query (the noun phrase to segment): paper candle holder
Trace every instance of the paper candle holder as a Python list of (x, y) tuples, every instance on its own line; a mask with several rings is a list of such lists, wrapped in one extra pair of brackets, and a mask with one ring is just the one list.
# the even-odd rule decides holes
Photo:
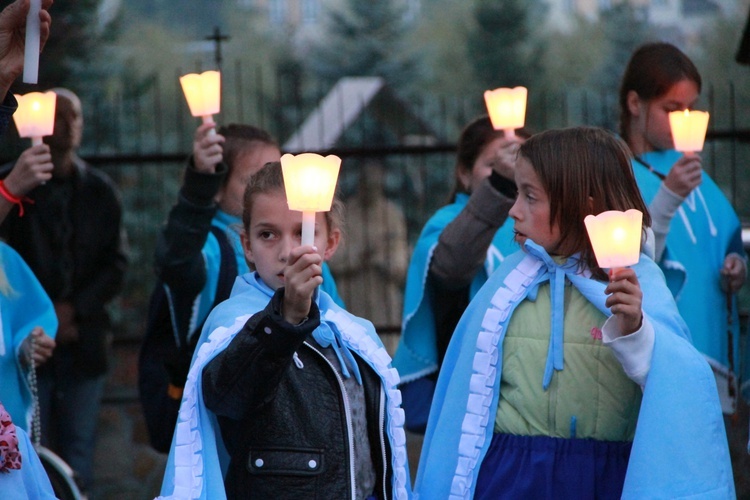
[(642, 221), (642, 212), (634, 209), (623, 211), (605, 211), (596, 216), (592, 215), (585, 216), (584, 221), (598, 264), (602, 268), (624, 267), (636, 264), (639, 260), (640, 252)]
[(303, 153), (298, 155), (286, 154), (281, 157), (281, 163), (288, 205), (290, 210), (301, 211), (303, 214), (302, 245), (313, 245), (314, 238), (315, 213), (327, 211), (331, 209), (341, 162), (340, 158), (334, 155), (324, 156), (312, 153)]
[(56, 102), (56, 94), (52, 91), (42, 92), (33, 92), (23, 95), (14, 95), (18, 103), (18, 110), (12, 115), (20, 137), (32, 139), (32, 145), (42, 144), (42, 137), (52, 135), (54, 130)]
[(219, 71), (206, 71), (200, 74), (194, 73), (186, 74), (179, 79), (192, 116), (202, 118), (204, 123), (211, 121), (211, 116), (220, 112), (221, 90), (221, 76)]
[(484, 94), (485, 103), (494, 129), (504, 131), (506, 137), (513, 137), (516, 129), (524, 127), (528, 91), (526, 87), (519, 86), (514, 88), (498, 88), (494, 90), (487, 90)]
[(702, 150), (704, 145), (709, 119), (709, 113), (707, 112), (686, 109), (683, 111), (674, 111), (669, 113), (669, 120), (675, 149), (682, 152), (697, 152)]

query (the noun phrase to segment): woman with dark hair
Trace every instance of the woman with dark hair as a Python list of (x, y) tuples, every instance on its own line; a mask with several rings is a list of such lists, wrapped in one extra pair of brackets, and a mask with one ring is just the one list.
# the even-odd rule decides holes
[(733, 413), (735, 408), (734, 367), (739, 367), (739, 322), (735, 295), (745, 282), (747, 270), (746, 258), (741, 239), (741, 224), (733, 208), (722, 192), (703, 170), (700, 154), (677, 152), (674, 148), (668, 116), (670, 112), (692, 108), (698, 99), (702, 84), (701, 76), (692, 61), (676, 47), (667, 43), (652, 43), (641, 46), (633, 53), (622, 80), (619, 97), (620, 111), (620, 132), (634, 154), (633, 169), (639, 186), (652, 214), (656, 248), (656, 260), (664, 272), (679, 309), (690, 329), (694, 346), (706, 356), (716, 375), (724, 413)]
[(401, 339), (394, 358), (394, 364), (401, 376), (407, 430), (423, 434), (438, 371), (454, 329), (471, 298), (508, 254), (519, 249), (513, 239), (512, 224), (506, 224), (508, 213), (515, 197), (516, 187), (513, 181), (516, 152), (522, 139), (505, 137), (503, 131), (494, 129), (488, 116), (480, 116), (467, 125), (459, 137), (455, 174), (455, 183), (449, 204), (441, 208), (428, 220), (415, 246), (407, 274)]

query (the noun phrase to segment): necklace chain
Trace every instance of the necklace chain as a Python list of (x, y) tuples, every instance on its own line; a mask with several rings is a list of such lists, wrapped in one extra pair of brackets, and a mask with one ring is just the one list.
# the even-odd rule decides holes
[(32, 442), (37, 449), (41, 443), (41, 416), (38, 393), (38, 385), (36, 369), (34, 359), (34, 353), (36, 349), (36, 339), (32, 334), (30, 337), (30, 348), (27, 357), (27, 365), (29, 369), (27, 377), (29, 383), (32, 400), (32, 427), (31, 431), (32, 435)]

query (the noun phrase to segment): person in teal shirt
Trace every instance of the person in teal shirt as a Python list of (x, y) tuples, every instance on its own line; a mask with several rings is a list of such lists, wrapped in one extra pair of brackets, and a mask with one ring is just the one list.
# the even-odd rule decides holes
[[(699, 72), (690, 59), (676, 47), (667, 43), (652, 43), (641, 46), (633, 53), (623, 76), (620, 92), (620, 133), (633, 152), (632, 166), (636, 179), (653, 218), (657, 262), (664, 273), (679, 310), (689, 327), (695, 347), (706, 356), (715, 373), (724, 414), (735, 413), (738, 373), (741, 363), (739, 320), (736, 295), (745, 282), (747, 271), (747, 259), (741, 239), (741, 223), (732, 206), (720, 189), (703, 169), (699, 152), (682, 153), (674, 149), (668, 114), (673, 111), (682, 111), (693, 107), (699, 98), (702, 82)], [(750, 387), (745, 380), (743, 391), (746, 397), (750, 396)]]
[(519, 248), (513, 240), (512, 225), (507, 215), (514, 198), (516, 189), (513, 179), (514, 160), (521, 138), (506, 138), (503, 131), (494, 129), (488, 116), (484, 115), (475, 119), (464, 128), (458, 141), (454, 191), (450, 197), (450, 203), (438, 210), (426, 223), (415, 246), (407, 272), (401, 337), (394, 358), (394, 364), (401, 376), (407, 430), (423, 434), (439, 368), (457, 322), (472, 297), (506, 256)]

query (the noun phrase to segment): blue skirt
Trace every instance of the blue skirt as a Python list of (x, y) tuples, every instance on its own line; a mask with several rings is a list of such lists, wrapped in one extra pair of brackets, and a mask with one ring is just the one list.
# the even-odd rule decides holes
[(506, 434), (494, 434), (487, 453), (480, 467), (474, 499), (526, 499), (619, 499), (621, 495), (631, 449), (632, 442), (609, 442), (590, 439), (568, 439), (543, 436), (518, 436)]

